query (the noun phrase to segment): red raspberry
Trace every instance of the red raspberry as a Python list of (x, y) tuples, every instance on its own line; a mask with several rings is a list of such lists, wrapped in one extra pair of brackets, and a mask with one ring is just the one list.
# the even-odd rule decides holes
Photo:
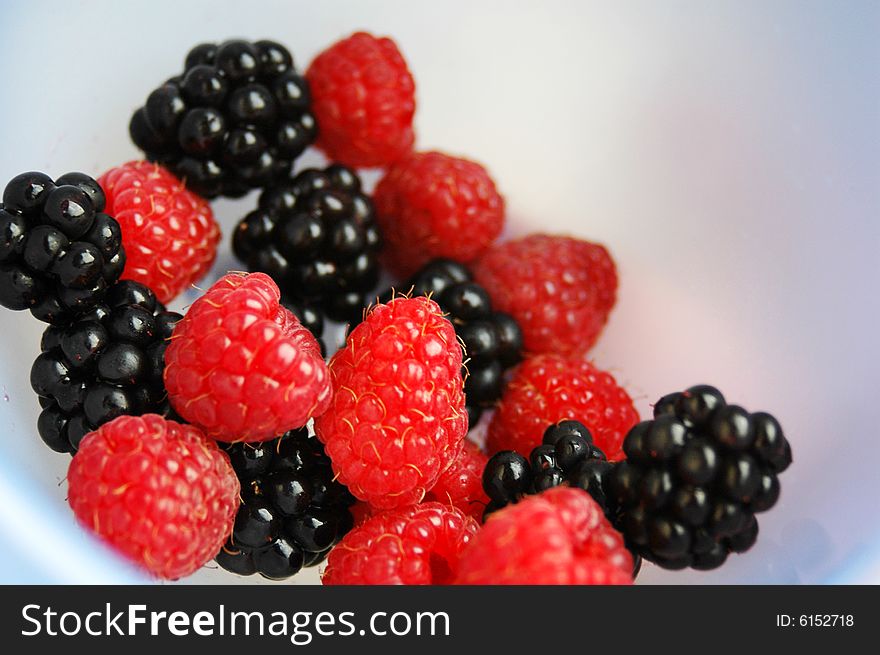
[(116, 218), (122, 228), (123, 242), (127, 258), (122, 278), (137, 281), (151, 288), (162, 303), (167, 303), (207, 273), (214, 261), (221, 233), (208, 203), (197, 195), (185, 189), (181, 181), (160, 165), (144, 161), (132, 161), (106, 172), (98, 181), (106, 194), (106, 211)]
[(394, 164), (377, 185), (374, 195), (377, 216), (386, 244), (384, 253), (388, 264), (400, 277), (408, 277), (432, 259), (442, 257), (468, 263), (481, 255), (500, 234), (504, 223), (504, 202), (487, 171), (477, 163), (437, 152), (415, 153)]
[(424, 500), (439, 502), (443, 504), (455, 506), (464, 513), (480, 521), (489, 499), (482, 488), (482, 475), (488, 459), (476, 444), (466, 439), (461, 453), (446, 470), (427, 494)]
[(376, 306), (348, 337), (347, 344), (331, 359), (330, 368), (335, 393), (329, 410), (315, 422), (316, 434), (324, 444), (340, 482), (347, 486), (354, 496), (380, 509), (399, 507), (419, 502), (459, 453), (467, 430), (467, 418), (461, 373), (462, 351), (453, 327), (435, 302), (425, 297), (401, 298)]
[(622, 536), (608, 522), (600, 506), (583, 490), (566, 487), (555, 487), (537, 495), (528, 497), (515, 505), (510, 505), (492, 514), (483, 527), (461, 554), (456, 583), (461, 584), (595, 585), (606, 584), (622, 585), (632, 583), (632, 557), (625, 547)]
[(227, 456), (196, 427), (167, 420), (154, 413), (136, 417), (121, 416), (86, 435), (70, 464), (67, 477), (69, 489), (68, 500), (77, 520), (115, 548), (156, 576), (173, 580), (190, 575), (216, 555), (230, 533), (239, 504), (239, 482)]
[(455, 576), (460, 552), (480, 528), (476, 521), (453, 508), (432, 502), (381, 512), (352, 530), (331, 550), (322, 582), (326, 585), (409, 585), (450, 584)]
[(209, 436), (225, 441), (264, 441), (306, 424), (310, 418), (324, 412), (329, 405), (332, 388), (329, 373), (316, 340), (291, 312), (279, 305), (280, 292), (270, 277), (261, 273), (226, 275), (211, 287), (176, 325), (165, 355), (164, 380), (172, 406), (181, 417), (205, 430)]
[(555, 355), (540, 355), (527, 358), (514, 372), (489, 426), (487, 445), (488, 453), (503, 450), (515, 450), (527, 458), (533, 448), (542, 442), (543, 433), (550, 424), (566, 419), (574, 419), (583, 423), (592, 433), (595, 444), (613, 461), (623, 459), (622, 442), (628, 430), (638, 422), (639, 417), (627, 392), (617, 384), (613, 376), (581, 358)]
[(316, 144), (332, 160), (354, 167), (371, 167), (388, 165), (411, 151), (414, 140), (412, 123), (415, 110), (415, 83), (395, 42), (388, 38), (377, 38), (367, 33), (359, 32), (335, 44), (317, 56), (305, 74), (311, 90), (312, 104), (319, 130)]
[(615, 302), (617, 285), (616, 266), (604, 246), (568, 237), (537, 234), (493, 246), (473, 267), (474, 279), (487, 290), (496, 309), (513, 315), (523, 331), (525, 350), (535, 353), (557, 353), (566, 354), (586, 351), (595, 343)]

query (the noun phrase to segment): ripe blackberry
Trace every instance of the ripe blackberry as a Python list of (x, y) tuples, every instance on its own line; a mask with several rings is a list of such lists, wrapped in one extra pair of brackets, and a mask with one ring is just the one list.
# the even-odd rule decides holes
[[(448, 259), (434, 259), (396, 289), (414, 296), (427, 295), (437, 302), (453, 324), (459, 338), (464, 346), (467, 363), (462, 372), (465, 379), (465, 390), (470, 426), (476, 425), (484, 409), (493, 406), (504, 392), (504, 372), (520, 361), (523, 344), (523, 336), (518, 324), (510, 315), (492, 310), (491, 302), (487, 292), (472, 280), (471, 272), (464, 264)], [(390, 289), (379, 297), (380, 302), (387, 302), (396, 292)]]
[(233, 250), (252, 272), (259, 271), (271, 276), (287, 298), (316, 304), (330, 319), (358, 324), (362, 318), (365, 295), (376, 286), (379, 270), (377, 255), (382, 238), (375, 222), (372, 200), (362, 191), (359, 178), (353, 171), (340, 165), (332, 165), (323, 170), (306, 168), (292, 179), (266, 189), (260, 196), (258, 208), (243, 218), (233, 234)]
[(165, 311), (151, 290), (137, 282), (124, 280), (111, 287), (102, 303), (66, 324), (48, 326), (42, 337), (41, 353), (32, 366), (30, 380), (43, 408), (38, 420), (38, 431), (45, 443), (56, 452), (76, 452), (83, 437), (101, 425), (121, 415), (138, 415), (153, 413), (168, 416), (170, 412), (162, 379), (165, 349), (175, 323), (182, 317), (178, 313)]
[(81, 173), (68, 173), (54, 181), (43, 173), (29, 172), (18, 175), (6, 185), (0, 207), (0, 305), (13, 310), (29, 309), (34, 317), (51, 324), (67, 322), (79, 313), (88, 311), (98, 304), (108, 288), (116, 282), (124, 268), (125, 258), (119, 224), (110, 216), (104, 213), (105, 195), (95, 180)]
[(680, 569), (689, 566), (704, 571), (723, 565), (730, 552), (745, 553), (754, 543), (759, 532), (755, 514), (770, 509), (777, 501), (780, 490), (777, 474), (785, 470), (792, 460), (790, 447), (777, 420), (765, 412), (749, 413), (741, 407), (727, 404), (721, 392), (707, 384), (662, 397), (654, 407), (654, 420), (641, 422), (632, 428), (626, 437), (623, 448), (627, 456), (611, 473), (606, 485), (615, 505), (615, 521), (633, 551), (665, 568)]
[(484, 517), (505, 506), (519, 501), (523, 496), (540, 492), (562, 484), (580, 488), (588, 492), (608, 515), (608, 506), (605, 490), (605, 481), (609, 472), (613, 467), (600, 448), (595, 446), (590, 431), (580, 422), (573, 420), (565, 420), (547, 427), (541, 444), (533, 449), (528, 460), (514, 451), (500, 451), (489, 459), (483, 474), (483, 489), (492, 501), (485, 512)]
[(306, 427), (286, 433), (274, 441), (255, 443), (238, 443), (225, 446), (242, 487), (242, 500), (231, 536), (216, 557), (218, 564), (225, 569), (239, 575), (259, 574), (269, 579), (280, 580), (296, 574), (301, 568), (316, 565), (325, 559), (330, 550), (354, 525), (349, 508), (355, 500), (344, 486), (335, 481), (330, 462), (318, 440), (309, 436)]
[(207, 198), (221, 196), (240, 197), (252, 188), (264, 187), (289, 175), (293, 162), (317, 136), (308, 83), (296, 71), (291, 55), (285, 47), (272, 41), (229, 40), (219, 44), (199, 44), (186, 57), (183, 73), (154, 90), (132, 117), (129, 129), (133, 142), (145, 152), (149, 160), (159, 162), (185, 181), (191, 190)]

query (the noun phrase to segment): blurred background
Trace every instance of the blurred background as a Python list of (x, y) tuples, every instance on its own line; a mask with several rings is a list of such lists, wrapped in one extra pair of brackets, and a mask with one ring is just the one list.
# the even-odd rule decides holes
[[(359, 29), (395, 38), (417, 83), (417, 147), (475, 158), (487, 166), (508, 201), (508, 237), (536, 230), (569, 233), (608, 245), (621, 275), (618, 304), (593, 357), (628, 388), (644, 418), (660, 395), (701, 382), (715, 384), (733, 402), (777, 415), (793, 447), (795, 463), (783, 477), (780, 504), (761, 518), (761, 536), (755, 548), (712, 573), (668, 572), (646, 565), (639, 583), (880, 583), (879, 434), (873, 408), (880, 382), (880, 273), (880, 3), (803, 1), (527, 2), (475, 0), (442, 2), (155, 0), (148, 2), (0, 0), (0, 182), (26, 170), (43, 170), (54, 177), (73, 169), (97, 176), (113, 166), (141, 156), (128, 139), (128, 119), (155, 86), (179, 71), (191, 45), (233, 37), (270, 38), (289, 46), (301, 71), (321, 49)], [(52, 453), (41, 444), (35, 426), (39, 406), (27, 380), (43, 327), (27, 314), (2, 311), (0, 324), (0, 583), (102, 583), (144, 581), (78, 530), (65, 501), (67, 456)], [(226, 234), (257, 201), (253, 194), (241, 200), (213, 203)], [(231, 574), (205, 568), (190, 582), (233, 582)], [(226, 240), (213, 275), (237, 268)], [(301, 167), (321, 161), (314, 154), (299, 160)], [(295, 580), (317, 582), (314, 571)]]

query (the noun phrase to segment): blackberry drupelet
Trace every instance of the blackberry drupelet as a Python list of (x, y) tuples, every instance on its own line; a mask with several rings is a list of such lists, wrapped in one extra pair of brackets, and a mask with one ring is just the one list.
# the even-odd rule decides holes
[(361, 322), (366, 294), (376, 286), (379, 272), (378, 253), (382, 240), (375, 219), (372, 201), (361, 189), (360, 180), (352, 170), (339, 165), (332, 165), (323, 170), (305, 169), (292, 179), (266, 189), (260, 196), (258, 208), (243, 218), (233, 234), (233, 250), (252, 272), (258, 271), (270, 274), (286, 298), (293, 302), (304, 301), (319, 307), (332, 320), (355, 323)]
[(745, 553), (754, 543), (759, 532), (755, 514), (771, 509), (781, 492), (777, 475), (787, 468), (792, 460), (790, 447), (777, 420), (765, 412), (749, 413), (741, 407), (727, 404), (721, 392), (709, 385), (698, 385), (683, 392), (666, 395), (654, 405), (654, 419), (636, 424), (627, 435), (623, 447), (627, 457), (610, 474), (606, 486), (615, 508), (615, 521), (633, 551), (665, 568), (678, 569), (690, 566), (703, 571), (723, 565), (730, 552)]
[(308, 84), (296, 71), (291, 55), (285, 47), (272, 41), (231, 40), (218, 44), (201, 44), (192, 49), (186, 57), (183, 73), (154, 90), (132, 117), (129, 129), (133, 142), (145, 152), (149, 160), (159, 162), (185, 181), (191, 190), (207, 198), (219, 196), (240, 197), (252, 188), (264, 187), (288, 176), (293, 162), (315, 139), (317, 132)]
[(32, 366), (30, 380), (43, 408), (38, 420), (38, 431), (44, 442), (55, 451), (74, 453), (87, 433), (118, 416), (154, 413), (169, 416), (171, 411), (163, 384), (164, 352), (179, 314), (165, 311), (151, 290), (137, 282), (124, 280), (111, 287), (102, 303), (68, 323), (47, 327), (42, 338), (41, 353)]
[(514, 451), (500, 451), (489, 459), (483, 474), (483, 487), (491, 502), (483, 518), (505, 506), (518, 502), (523, 496), (541, 492), (547, 489), (564, 484), (586, 490), (608, 514), (608, 504), (605, 492), (605, 486), (608, 473), (613, 467), (601, 450), (593, 444), (592, 435), (582, 423), (574, 420), (564, 420), (548, 427), (545, 431), (542, 444), (533, 449), (528, 460)]
[(76, 314), (89, 311), (98, 304), (108, 288), (119, 278), (126, 263), (119, 224), (110, 216), (104, 213), (105, 199), (102, 189), (94, 179), (82, 173), (68, 173), (54, 181), (43, 173), (29, 172), (18, 175), (6, 185), (0, 207), (0, 305), (13, 310), (29, 309), (34, 317), (51, 324), (69, 322)]
[[(446, 312), (464, 346), (467, 359), (466, 367), (462, 372), (465, 377), (465, 389), (470, 426), (476, 425), (484, 409), (493, 406), (503, 393), (505, 371), (520, 361), (523, 341), (522, 333), (516, 321), (508, 314), (493, 311), (488, 293), (473, 281), (470, 270), (461, 263), (447, 259), (435, 259), (428, 263), (411, 278), (400, 285), (397, 290), (415, 295), (429, 295)], [(388, 302), (396, 292), (390, 289), (379, 297), (380, 302)]]
[(330, 462), (318, 440), (309, 436), (306, 428), (300, 428), (269, 442), (255, 443), (238, 443), (225, 446), (242, 487), (242, 502), (237, 515), (232, 535), (215, 558), (218, 564), (226, 570), (241, 575), (259, 574), (269, 579), (278, 580), (292, 576), (305, 567), (317, 565), (325, 559), (330, 550), (354, 525), (349, 508), (356, 501), (344, 486), (335, 481)]

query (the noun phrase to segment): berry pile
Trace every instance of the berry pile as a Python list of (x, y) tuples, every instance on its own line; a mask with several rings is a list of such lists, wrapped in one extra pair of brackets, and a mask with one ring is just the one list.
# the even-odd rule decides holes
[(608, 507), (605, 491), (605, 480), (608, 473), (613, 467), (601, 450), (593, 444), (592, 435), (582, 423), (572, 420), (565, 420), (548, 427), (544, 433), (543, 443), (532, 450), (528, 459), (514, 451), (501, 451), (494, 454), (488, 461), (483, 473), (483, 489), (492, 501), (486, 508), (484, 518), (507, 505), (515, 503), (527, 495), (540, 493), (548, 489), (565, 484), (582, 489), (590, 494), (607, 515)]
[(97, 305), (106, 291), (120, 277), (126, 262), (119, 223), (104, 212), (105, 196), (97, 181), (81, 173), (68, 173), (54, 181), (44, 173), (30, 172), (17, 175), (5, 186), (0, 212), (0, 305), (13, 310), (29, 309), (35, 318), (50, 323), (61, 323)]
[(616, 521), (632, 549), (646, 559), (670, 569), (691, 567), (705, 571), (722, 565), (731, 552), (741, 553), (749, 549), (757, 539), (758, 525), (755, 514), (766, 511), (776, 504), (780, 491), (777, 475), (786, 469), (792, 461), (790, 447), (777, 420), (765, 412), (749, 413), (741, 407), (727, 404), (721, 393), (714, 387), (701, 385), (662, 398), (654, 407), (654, 420), (639, 423), (627, 435), (624, 445), (627, 460), (620, 463), (608, 477), (607, 486), (617, 506)]
[(306, 301), (317, 305), (333, 320), (355, 323), (361, 321), (365, 295), (375, 287), (379, 273), (377, 254), (381, 244), (381, 236), (375, 219), (372, 201), (362, 190), (359, 178), (352, 170), (340, 165), (332, 165), (323, 170), (306, 169), (290, 180), (267, 188), (260, 196), (258, 208), (243, 218), (233, 234), (233, 251), (251, 270), (268, 273), (276, 282), (285, 296), (295, 301)]
[(187, 54), (183, 73), (170, 79), (151, 93), (143, 106), (133, 114), (129, 129), (131, 138), (150, 160), (160, 163), (184, 180), (190, 189), (208, 199), (221, 195), (235, 197), (242, 196), (251, 188), (263, 187), (288, 176), (294, 161), (316, 137), (317, 126), (310, 109), (311, 102), (308, 83), (296, 71), (291, 55), (285, 47), (272, 41), (229, 40), (219, 44), (199, 44)]
[(166, 346), (175, 324), (182, 316), (166, 311), (150, 289), (136, 282), (124, 280), (111, 287), (101, 304), (66, 324), (49, 326), (43, 334), (40, 354), (32, 366), (30, 377), (32, 387), (39, 396), (43, 409), (38, 420), (38, 431), (44, 442), (56, 452), (76, 452), (84, 436), (101, 425), (121, 415), (159, 414), (168, 415), (170, 411), (162, 379)]
[[(522, 334), (516, 321), (510, 315), (492, 310), (492, 303), (486, 290), (473, 281), (470, 270), (462, 264), (449, 259), (436, 259), (426, 265), (397, 289), (412, 296), (427, 296), (433, 299), (448, 316), (464, 348), (467, 359), (463, 371), (469, 425), (476, 425), (484, 409), (492, 407), (504, 392), (504, 372), (520, 361), (522, 346)], [(387, 302), (398, 293), (390, 288), (379, 297), (380, 302)]]
[(353, 520), (348, 508), (356, 501), (342, 485), (335, 481), (329, 458), (325, 455), (322, 445), (303, 428), (290, 432), (275, 440), (267, 442), (230, 444), (225, 447), (242, 488), (242, 501), (237, 513), (231, 537), (216, 556), (217, 563), (225, 569), (239, 575), (259, 574), (267, 578), (277, 580), (293, 576), (303, 567), (315, 566), (324, 560), (332, 547), (352, 528)]
[[(42, 406), (37, 430), (52, 450), (73, 455), (68, 472), (70, 506), (79, 522), (152, 575), (172, 579), (191, 574), (214, 558), (225, 571), (280, 580), (327, 560), (324, 584), (630, 584), (643, 558), (667, 568), (711, 569), (752, 546), (759, 532), (756, 514), (772, 508), (780, 493), (778, 475), (791, 464), (791, 448), (774, 416), (727, 404), (718, 389), (703, 385), (663, 397), (654, 407), (654, 420), (640, 422), (631, 397), (613, 376), (586, 359), (616, 303), (618, 270), (606, 247), (571, 237), (537, 233), (495, 244), (504, 227), (505, 202), (483, 166), (439, 152), (414, 152), (415, 83), (394, 41), (359, 32), (321, 52), (301, 77), (288, 51), (276, 42), (235, 40), (195, 46), (186, 57), (184, 71), (153, 91), (130, 120), (130, 135), (151, 161), (127, 162), (96, 180), (77, 172), (53, 180), (42, 173), (24, 173), (7, 184), (0, 207), (0, 304), (49, 322), (29, 378)], [(206, 198), (240, 196), (259, 187), (259, 205), (237, 224), (231, 248), (250, 272), (225, 274), (180, 316), (163, 306), (210, 269), (221, 235)], [(325, 317), (355, 325), (328, 364), (322, 338)], [(293, 173), (294, 161), (315, 140), (330, 164)], [(380, 277), (380, 261), (407, 281), (366, 304)], [(381, 166), (373, 201), (352, 167)], [(493, 410), (483, 450), (466, 435), (486, 410)]]

